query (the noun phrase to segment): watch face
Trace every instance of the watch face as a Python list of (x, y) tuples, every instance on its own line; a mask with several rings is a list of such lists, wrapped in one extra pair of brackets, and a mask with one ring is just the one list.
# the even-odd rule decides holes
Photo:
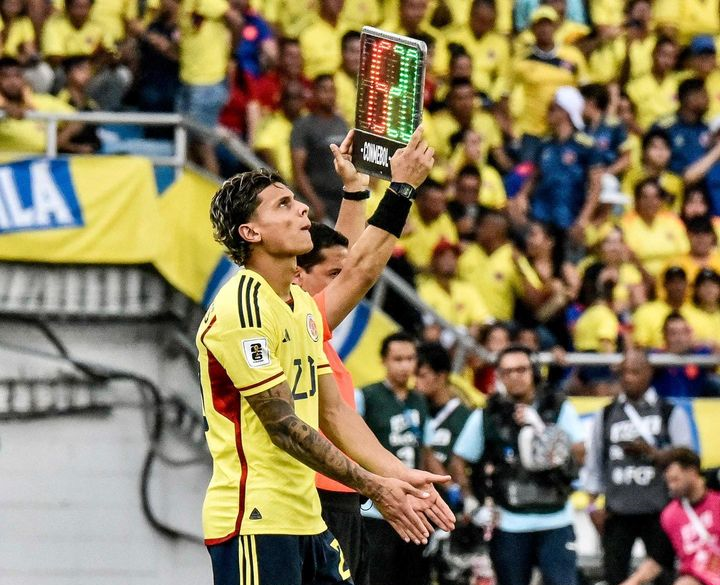
[(412, 198), (415, 191), (413, 187), (406, 183), (391, 183), (391, 187), (397, 194), (409, 199)]

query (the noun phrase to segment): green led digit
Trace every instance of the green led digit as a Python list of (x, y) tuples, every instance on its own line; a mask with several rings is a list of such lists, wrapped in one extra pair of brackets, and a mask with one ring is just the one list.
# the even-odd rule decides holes
[(400, 113), (400, 139), (405, 142), (409, 141), (413, 131), (413, 123), (412, 114), (415, 106), (416, 96), (416, 90), (415, 83), (417, 72), (417, 50), (408, 47), (403, 53), (400, 66), (399, 84), (404, 98), (401, 102)]

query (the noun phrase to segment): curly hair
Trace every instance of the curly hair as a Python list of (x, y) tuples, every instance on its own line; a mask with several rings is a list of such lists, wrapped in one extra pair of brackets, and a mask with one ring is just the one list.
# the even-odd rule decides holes
[(243, 265), (247, 260), (251, 251), (251, 244), (242, 238), (239, 233), (239, 227), (248, 221), (259, 205), (258, 195), (266, 188), (275, 183), (282, 183), (280, 176), (273, 171), (266, 169), (258, 169), (238, 174), (226, 180), (215, 194), (211, 202), (210, 213), (214, 239), (223, 246), (231, 260), (239, 265)]

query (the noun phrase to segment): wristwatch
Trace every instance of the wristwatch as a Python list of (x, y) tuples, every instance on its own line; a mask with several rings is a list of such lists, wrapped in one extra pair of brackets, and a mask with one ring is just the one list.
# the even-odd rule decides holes
[(391, 182), (388, 188), (398, 195), (412, 201), (415, 199), (416, 189), (411, 185), (407, 183), (395, 182)]

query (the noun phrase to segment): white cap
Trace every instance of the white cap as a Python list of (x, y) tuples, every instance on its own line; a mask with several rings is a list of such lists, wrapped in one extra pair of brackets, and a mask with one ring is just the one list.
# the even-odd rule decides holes
[(625, 193), (621, 192), (618, 178), (610, 173), (603, 173), (601, 180), (601, 190), (598, 202), (613, 205), (626, 205), (629, 203), (630, 199)]
[(576, 129), (580, 130), (584, 129), (585, 125), (582, 116), (585, 103), (584, 98), (577, 88), (570, 86), (561, 86), (556, 91), (554, 98), (554, 102), (560, 107), (567, 112), (572, 122)]

